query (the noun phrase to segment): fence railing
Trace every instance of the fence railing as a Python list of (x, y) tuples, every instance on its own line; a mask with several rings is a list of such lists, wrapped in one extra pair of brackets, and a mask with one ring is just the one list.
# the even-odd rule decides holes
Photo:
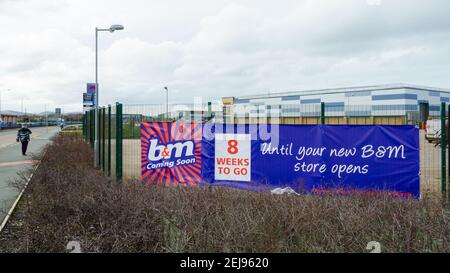
[[(450, 160), (447, 145), (450, 141), (448, 130), (447, 114), (450, 107), (443, 103), (440, 112), (420, 113), (417, 108), (402, 106), (388, 106), (378, 107), (363, 105), (349, 106), (320, 104), (306, 105), (276, 105), (266, 106), (214, 105), (210, 103), (197, 105), (125, 105), (119, 103), (111, 106), (99, 108), (98, 117), (99, 135), (95, 136), (95, 110), (87, 111), (83, 118), (83, 132), (85, 140), (89, 143), (96, 152), (95, 164), (107, 175), (117, 179), (140, 179), (141, 169), (140, 124), (144, 122), (170, 122), (179, 121), (203, 123), (209, 121), (216, 123), (237, 124), (283, 124), (304, 125), (315, 124), (338, 125), (414, 125), (420, 127), (420, 173), (422, 194), (429, 193), (446, 193), (450, 169), (447, 165)], [(422, 118), (428, 116), (427, 121)]]

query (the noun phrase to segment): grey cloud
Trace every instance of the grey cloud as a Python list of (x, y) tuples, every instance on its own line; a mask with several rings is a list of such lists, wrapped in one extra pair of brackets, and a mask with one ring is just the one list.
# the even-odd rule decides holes
[(252, 0), (220, 1), (199, 0), (190, 2), (173, 0), (161, 2), (135, 0), (124, 2), (116, 0), (87, 1), (23, 0), (19, 2), (0, 0), (0, 7), (11, 7), (0, 15), (0, 23), (12, 26), (5, 30), (0, 41), (0, 89), (7, 86), (17, 90), (17, 97), (8, 94), (7, 107), (17, 107), (18, 96), (29, 94), (28, 106), (37, 109), (44, 103), (55, 106), (63, 104), (70, 108), (81, 106), (81, 95), (86, 83), (94, 80), (93, 30), (95, 26), (107, 26), (112, 23), (122, 23), (127, 27), (125, 31), (112, 34), (103, 33), (100, 42), (100, 70), (101, 102), (107, 104), (119, 101), (126, 103), (164, 103), (163, 86), (170, 86), (173, 101), (192, 101), (193, 96), (202, 96), (207, 100), (224, 96), (312, 88), (396, 82), (405, 82), (446, 87), (450, 86), (448, 62), (450, 57), (450, 19), (447, 15), (450, 5), (446, 0), (421, 1), (381, 0), (381, 6), (370, 6), (366, 0), (348, 0), (256, 1)]

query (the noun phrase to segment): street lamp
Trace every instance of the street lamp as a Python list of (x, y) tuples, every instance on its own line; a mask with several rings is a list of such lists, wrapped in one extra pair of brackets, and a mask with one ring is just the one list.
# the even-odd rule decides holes
[(109, 28), (105, 29), (97, 28), (96, 26), (95, 33), (95, 37), (96, 41), (95, 42), (95, 82), (96, 86), (95, 99), (95, 119), (94, 123), (95, 131), (95, 155), (96, 161), (95, 159), (96, 164), (97, 164), (99, 157), (99, 133), (98, 122), (99, 94), (98, 73), (98, 33), (101, 32), (108, 32), (112, 33), (116, 31), (123, 30), (124, 30), (124, 26), (120, 25), (113, 25)]
[(96, 102), (95, 106), (97, 110), (98, 109), (99, 97), (98, 78), (98, 33), (101, 32), (108, 32), (112, 33), (116, 31), (123, 30), (124, 30), (124, 26), (120, 25), (112, 25), (110, 28), (106, 29), (104, 29), (96, 28), (96, 35), (95, 33), (96, 38), (96, 42), (95, 46), (96, 54), (95, 52), (96, 57), (95, 66), (95, 70), (96, 90), (96, 98), (95, 96)]
[[(0, 122), (3, 123), (3, 120), (1, 116), (2, 111), (2, 90), (0, 90)], [(8, 92), (12, 90), (10, 89), (6, 89), (8, 90), (3, 90), (3, 91)]]
[(168, 87), (164, 87), (164, 88), (166, 91), (166, 121), (168, 121), (169, 117), (169, 108), (168, 104), (169, 96), (169, 92)]

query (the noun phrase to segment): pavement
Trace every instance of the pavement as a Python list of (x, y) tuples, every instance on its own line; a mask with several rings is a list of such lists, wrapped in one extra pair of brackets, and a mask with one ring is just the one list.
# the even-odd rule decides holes
[(21, 145), (16, 140), (17, 130), (4, 130), (0, 131), (0, 223), (1, 223), (17, 197), (20, 193), (18, 191), (9, 185), (9, 182), (19, 177), (19, 173), (27, 170), (31, 168), (34, 162), (32, 156), (42, 151), (45, 146), (49, 143), (51, 138), (59, 132), (59, 127), (43, 127), (39, 128), (29, 128), (32, 131), (31, 140), (28, 147), (27, 156), (23, 156), (21, 153)]

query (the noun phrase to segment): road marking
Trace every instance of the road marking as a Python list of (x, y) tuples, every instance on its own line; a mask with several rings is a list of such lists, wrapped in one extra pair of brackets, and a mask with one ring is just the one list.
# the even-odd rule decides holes
[(24, 161), (8, 162), (0, 163), (0, 167), (6, 167), (22, 165), (29, 165), (39, 162), (35, 160), (26, 160)]

